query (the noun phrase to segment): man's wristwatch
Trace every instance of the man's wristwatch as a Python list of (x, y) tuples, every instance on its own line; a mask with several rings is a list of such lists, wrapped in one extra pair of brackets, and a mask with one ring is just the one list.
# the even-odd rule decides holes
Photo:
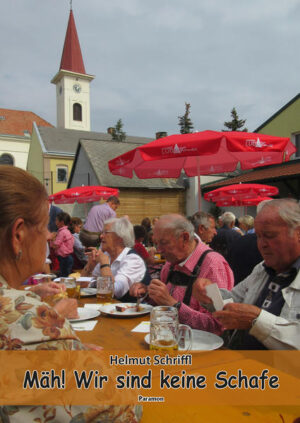
[(181, 305), (181, 301), (179, 301), (172, 306), (175, 307), (178, 311), (180, 309)]

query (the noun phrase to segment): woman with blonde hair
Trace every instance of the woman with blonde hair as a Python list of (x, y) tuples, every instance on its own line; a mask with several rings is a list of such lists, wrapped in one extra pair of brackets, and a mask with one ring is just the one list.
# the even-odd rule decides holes
[(238, 219), (240, 228), (243, 230), (244, 234), (247, 234), (254, 233), (254, 218), (250, 215), (246, 215), (242, 216)]

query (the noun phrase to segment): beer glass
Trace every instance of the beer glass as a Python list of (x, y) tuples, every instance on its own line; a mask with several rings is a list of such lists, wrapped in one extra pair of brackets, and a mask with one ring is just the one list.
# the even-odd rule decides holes
[(178, 315), (178, 311), (175, 307), (165, 306), (157, 306), (152, 309), (150, 317), (150, 349), (153, 350), (164, 351), (187, 350), (191, 349), (192, 345), (192, 332), (190, 326), (179, 324)]
[(68, 298), (74, 298), (79, 299), (80, 297), (80, 284), (78, 283), (76, 283), (76, 279), (72, 277), (64, 277), (66, 278), (61, 278), (61, 282), (65, 284), (66, 288), (66, 293), (67, 291)]
[(97, 294), (96, 292), (97, 299), (97, 303), (102, 303), (111, 302), (114, 294), (114, 290), (113, 281), (111, 277), (109, 276), (101, 276), (97, 278)]

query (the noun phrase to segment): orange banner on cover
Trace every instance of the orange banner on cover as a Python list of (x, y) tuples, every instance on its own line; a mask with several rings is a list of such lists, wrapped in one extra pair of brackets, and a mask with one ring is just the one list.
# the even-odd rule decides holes
[(0, 371), (0, 396), (2, 405), (42, 404), (55, 405), (77, 404), (82, 405), (111, 404), (119, 405), (132, 403), (178, 405), (296, 405), (300, 403), (299, 351), (266, 351), (258, 352), (214, 351), (198, 353), (174, 353), (170, 354), (141, 351), (120, 352), (112, 351), (0, 351), (1, 366)]

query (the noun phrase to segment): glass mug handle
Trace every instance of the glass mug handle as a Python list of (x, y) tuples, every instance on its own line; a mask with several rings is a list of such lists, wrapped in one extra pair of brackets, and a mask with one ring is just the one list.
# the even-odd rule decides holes
[(178, 328), (178, 335), (177, 339), (178, 347), (179, 350), (191, 350), (192, 348), (192, 331), (190, 327), (186, 325), (180, 324)]

